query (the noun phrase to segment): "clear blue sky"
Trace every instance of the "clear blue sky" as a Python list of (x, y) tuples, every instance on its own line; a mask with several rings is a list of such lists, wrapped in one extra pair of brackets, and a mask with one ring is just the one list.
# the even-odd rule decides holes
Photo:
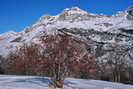
[(75, 6), (77, 6), (84, 10), (89, 11), (87, 12), (97, 13), (112, 14), (117, 12), (118, 11), (125, 10), (129, 5), (133, 5), (133, 0), (0, 0), (0, 33), (6, 32), (10, 30), (21, 31), (24, 27), (29, 26), (37, 21), (41, 15), (42, 16), (44, 14), (50, 14), (55, 15), (59, 13), (65, 8), (69, 8)]

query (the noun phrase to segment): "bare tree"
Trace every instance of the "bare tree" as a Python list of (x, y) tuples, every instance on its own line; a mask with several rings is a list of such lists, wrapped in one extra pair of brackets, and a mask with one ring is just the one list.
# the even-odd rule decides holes
[[(50, 62), (50, 63), (49, 67), (50, 66), (49, 70), (51, 73), (51, 78), (52, 82), (51, 82), (50, 86), (62, 88), (63, 87), (63, 83), (66, 76), (68, 76), (69, 73), (71, 68), (72, 63), (79, 63), (82, 59), (83, 61), (84, 56), (88, 54), (88, 53), (85, 46), (83, 42), (75, 40), (72, 36), (62, 33), (58, 33), (60, 34), (52, 35), (42, 36), (41, 39), (42, 37), (42, 42), (44, 45), (44, 53), (43, 51), (44, 57), (45, 59)], [(86, 61), (86, 62), (88, 61), (89, 62), (88, 58)]]
[(122, 81), (124, 76), (125, 76), (125, 72), (126, 73), (128, 68), (130, 65), (128, 64), (130, 59), (129, 57), (129, 53), (127, 52), (131, 49), (130, 48), (126, 48), (119, 46), (114, 47), (110, 52), (109, 50), (108, 55), (105, 56), (107, 57), (101, 58), (101, 59), (99, 63), (100, 69), (100, 71), (102, 75), (105, 74), (104, 77), (105, 78), (108, 80), (111, 80), (115, 82), (120, 82)]
[(44, 63), (44, 60), (42, 60), (40, 50), (39, 52), (39, 47), (41, 46), (37, 45), (33, 44), (34, 45), (25, 45), (25, 44), (19, 48), (14, 52), (14, 51), (10, 53), (6, 60), (5, 60), (4, 64), (6, 65), (5, 67), (6, 73), (10, 74), (14, 74), (27, 75), (37, 75), (39, 71), (36, 70), (40, 70), (37, 68), (41, 68), (38, 66), (42, 66), (39, 64), (43, 61)]
[(0, 74), (4, 74), (3, 63), (4, 59), (0, 54)]

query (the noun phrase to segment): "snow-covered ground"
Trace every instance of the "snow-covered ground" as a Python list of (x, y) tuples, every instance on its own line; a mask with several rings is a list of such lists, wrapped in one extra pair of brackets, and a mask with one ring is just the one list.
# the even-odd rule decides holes
[[(22, 76), (6, 75), (0, 75), (0, 89), (51, 89), (47, 87), (49, 86), (48, 85), (50, 81), (49, 78), (45, 77), (44, 78), (40, 77), (30, 76)], [(133, 89), (133, 86), (132, 85), (128, 85), (117, 83), (108, 82), (104, 81), (97, 80), (81, 79), (67, 78), (65, 81), (65, 85), (63, 89)]]

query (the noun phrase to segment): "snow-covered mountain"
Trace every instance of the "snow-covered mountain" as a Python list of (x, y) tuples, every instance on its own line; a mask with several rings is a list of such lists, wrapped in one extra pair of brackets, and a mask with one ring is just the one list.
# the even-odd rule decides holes
[[(24, 43), (28, 43), (26, 44), (33, 43), (40, 43), (40, 37), (45, 34), (47, 35), (49, 34), (53, 35), (58, 32), (64, 31), (82, 40), (85, 40), (87, 44), (91, 44), (92, 54), (99, 56), (103, 56), (104, 54), (98, 55), (100, 54), (96, 54), (97, 51), (100, 47), (100, 50), (107, 50), (111, 48), (109, 47), (113, 47), (114, 43), (118, 43), (117, 44), (126, 48), (132, 47), (133, 43), (133, 7), (129, 7), (127, 10), (119, 12), (113, 15), (109, 15), (97, 14), (90, 13), (80, 9), (81, 8), (75, 7), (71, 7), (73, 8), (68, 8), (64, 10), (59, 14), (55, 16), (47, 15), (42, 16), (36, 23), (29, 27), (27, 27), (23, 30), (20, 32), (15, 32), (11, 31), (0, 35), (0, 55), (6, 56), (10, 51), (23, 44)], [(130, 53), (132, 53), (131, 50)]]

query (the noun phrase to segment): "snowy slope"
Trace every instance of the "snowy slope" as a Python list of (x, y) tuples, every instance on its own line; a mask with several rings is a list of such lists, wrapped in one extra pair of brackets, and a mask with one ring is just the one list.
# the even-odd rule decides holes
[(16, 48), (18, 46), (22, 43), (14, 42), (13, 43), (11, 42), (17, 38), (20, 38), (22, 36), (18, 33), (13, 31), (9, 31), (9, 32), (4, 33), (0, 35), (0, 48), (1, 54), (5, 53), (4, 54), (3, 56), (8, 54), (10, 51), (11, 50), (13, 50), (15, 46)]
[[(18, 76), (4, 75), (0, 75), (0, 89), (51, 89), (47, 87), (49, 86), (48, 85), (50, 81), (49, 78), (45, 77), (44, 78), (40, 77), (30, 76)], [(117, 83), (108, 82), (104, 81), (94, 80), (81, 79), (67, 78), (65, 81), (65, 85), (63, 89), (133, 89), (133, 86), (132, 85), (128, 85)]]

